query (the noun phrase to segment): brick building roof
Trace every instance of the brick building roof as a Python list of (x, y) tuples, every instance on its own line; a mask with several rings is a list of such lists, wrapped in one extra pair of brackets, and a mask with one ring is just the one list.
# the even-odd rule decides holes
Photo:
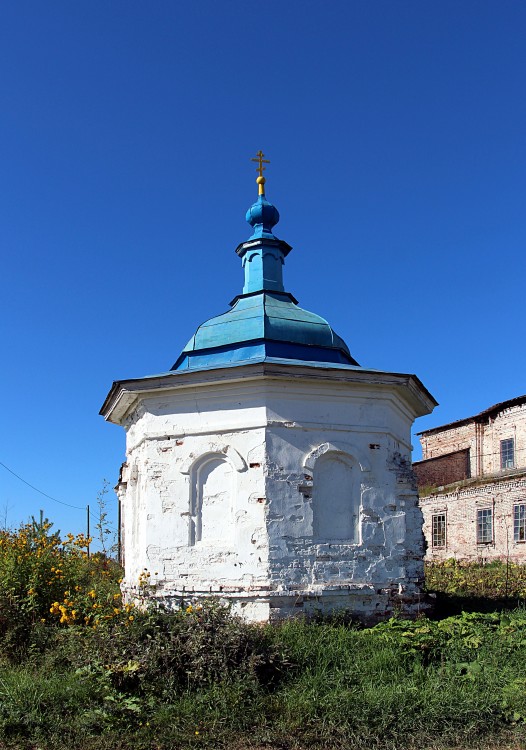
[(450, 429), (454, 427), (458, 427), (471, 422), (484, 423), (488, 422), (490, 418), (494, 417), (499, 413), (508, 408), (526, 403), (526, 395), (522, 395), (496, 404), (486, 409), (475, 415), (422, 431), (416, 435), (427, 435), (436, 433)]

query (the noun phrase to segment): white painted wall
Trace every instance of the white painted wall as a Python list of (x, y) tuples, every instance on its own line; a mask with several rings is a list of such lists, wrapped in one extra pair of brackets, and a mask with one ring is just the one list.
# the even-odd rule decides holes
[(423, 550), (422, 519), (410, 463), (410, 429), (414, 417), (433, 408), (428, 398), (404, 380), (361, 373), (358, 380), (345, 371), (283, 366), (266, 373), (247, 367), (216, 378), (177, 378), (146, 389), (144, 381), (116, 397), (111, 419), (125, 426), (127, 434), (127, 462), (120, 487), (125, 541), (125, 593), (136, 597), (139, 577), (145, 569), (150, 572), (155, 595), (172, 602), (213, 593), (229, 598), (247, 618), (257, 620), (278, 618), (302, 611), (348, 607), (367, 619), (383, 616), (397, 603), (409, 609), (419, 606)]

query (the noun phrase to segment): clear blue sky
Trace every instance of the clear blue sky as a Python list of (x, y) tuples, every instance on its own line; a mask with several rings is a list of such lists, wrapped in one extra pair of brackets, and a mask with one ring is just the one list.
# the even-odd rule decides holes
[[(113, 380), (167, 371), (199, 323), (222, 310), (242, 286), (242, 270), (233, 249), (250, 235), (243, 216), (256, 195), (253, 155), (260, 147), (269, 158), (267, 194), (283, 216), (275, 232), (294, 247), (285, 267), (286, 286), (304, 306), (328, 318), (362, 366), (416, 373), (441, 404), (433, 415), (417, 422), (417, 431), (472, 414), (494, 403), (526, 392), (525, 345), (526, 6), (525, 2), (470, 0), (411, 1), (303, 0), (102, 1), (18, 0), (0, 6), (0, 190), (2, 393), (0, 460), (44, 492), (76, 506), (92, 505), (105, 477), (114, 485), (124, 453), (124, 430), (105, 422), (97, 413)], [(63, 531), (84, 529), (84, 514), (41, 497), (0, 467), (0, 515), (14, 524), (43, 508)]]

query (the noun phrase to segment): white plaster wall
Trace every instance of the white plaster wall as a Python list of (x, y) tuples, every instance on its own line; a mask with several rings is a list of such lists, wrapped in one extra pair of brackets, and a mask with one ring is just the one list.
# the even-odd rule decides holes
[[(410, 430), (415, 414), (396, 386), (359, 382), (345, 382), (340, 378), (276, 378), (263, 376), (231, 383), (212, 383), (141, 395), (134, 409), (122, 420), (127, 432), (127, 462), (120, 491), (125, 529), (125, 590), (129, 596), (137, 596), (139, 576), (147, 570), (156, 594), (164, 598), (222, 593), (238, 602), (249, 619), (270, 619), (273, 609), (288, 614), (293, 607), (317, 608), (321, 595), (329, 608), (342, 605), (370, 615), (373, 609), (386, 613), (395, 593), (411, 602), (419, 596), (423, 570), (422, 518), (410, 461)], [(329, 490), (355, 500), (359, 522), (355, 541), (317, 539), (313, 525), (313, 504), (316, 500), (317, 459), (336, 455), (350, 468), (351, 491), (341, 471)], [(196, 488), (201, 484), (211, 511), (202, 541), (193, 534)], [(208, 467), (226, 466), (223, 476), (228, 488), (220, 487), (212, 476), (209, 483), (205, 460), (214, 462)], [(327, 508), (322, 527), (331, 526), (331, 508)]]
[[(376, 589), (419, 582), (423, 574), (421, 559), (423, 553), (422, 518), (417, 503), (417, 495), (410, 465), (410, 428), (412, 420), (391, 395), (372, 388), (369, 393), (336, 383), (314, 393), (308, 389), (297, 388), (293, 398), (285, 399), (282, 393), (268, 394), (269, 428), (267, 432), (267, 488), (270, 571), (273, 582), (283, 589), (310, 589), (315, 591), (328, 586), (369, 587)], [(305, 457), (325, 443), (333, 452), (353, 457), (360, 511), (359, 540), (354, 544), (335, 541), (319, 542), (313, 532), (313, 502), (316, 498), (316, 462), (311, 460), (305, 468)], [(345, 494), (348, 488), (340, 487), (333, 490)]]
[[(264, 493), (264, 410), (260, 397), (248, 387), (240, 404), (236, 388), (220, 388), (215, 391), (188, 392), (144, 399), (140, 408), (128, 417), (126, 487), (122, 511), (126, 531), (125, 548), (125, 588), (133, 591), (143, 570), (150, 572), (152, 582), (163, 592), (186, 590), (208, 591), (212, 584), (213, 589), (266, 584), (268, 555), (265, 528)], [(192, 499), (199, 459), (203, 457), (224, 458), (231, 486), (228, 512), (212, 510), (206, 519), (208, 543), (203, 540), (191, 544)], [(215, 532), (209, 527), (216, 524)]]

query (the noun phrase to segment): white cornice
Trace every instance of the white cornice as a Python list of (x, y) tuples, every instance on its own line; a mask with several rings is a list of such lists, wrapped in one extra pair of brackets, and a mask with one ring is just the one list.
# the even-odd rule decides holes
[(430, 413), (437, 402), (414, 375), (361, 369), (321, 368), (314, 366), (263, 362), (228, 368), (198, 371), (176, 371), (166, 374), (137, 379), (118, 381), (114, 383), (100, 411), (106, 420), (118, 424), (122, 424), (127, 415), (142, 399), (158, 395), (179, 392), (183, 390), (225, 385), (244, 382), (274, 379), (280, 381), (284, 379), (292, 383), (317, 381), (321, 383), (329, 382), (368, 387), (377, 387), (389, 390), (397, 388), (413, 418)]

